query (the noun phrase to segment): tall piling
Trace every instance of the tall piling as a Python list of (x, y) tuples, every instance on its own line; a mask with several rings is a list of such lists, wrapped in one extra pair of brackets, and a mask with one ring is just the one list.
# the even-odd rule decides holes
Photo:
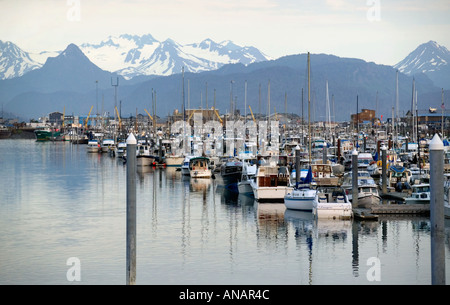
[(444, 224), (444, 182), (443, 178), (444, 156), (443, 152), (444, 148), (442, 141), (437, 134), (435, 134), (429, 145), (430, 157), (430, 211), (431, 233), (431, 269), (432, 285), (445, 285), (445, 248), (444, 243), (445, 239)]
[(387, 165), (387, 152), (385, 147), (382, 147), (381, 149), (382, 163), (382, 173), (381, 177), (382, 185), (382, 194), (386, 194), (387, 192), (387, 171), (386, 173)]
[(131, 132), (126, 141), (127, 145), (127, 163), (126, 202), (127, 205), (126, 210), (126, 285), (134, 285), (136, 281), (136, 152), (137, 140)]
[(352, 152), (352, 208), (357, 208), (358, 206), (358, 153), (356, 149)]

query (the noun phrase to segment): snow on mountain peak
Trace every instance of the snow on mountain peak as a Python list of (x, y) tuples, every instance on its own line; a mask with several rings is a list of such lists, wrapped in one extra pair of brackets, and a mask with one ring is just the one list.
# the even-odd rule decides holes
[(395, 65), (394, 64), (394, 68), (398, 69), (399, 71), (408, 75), (412, 75), (418, 73), (425, 73), (439, 69), (439, 67), (447, 65), (450, 61), (450, 53), (446, 47), (440, 45), (434, 41), (430, 41), (420, 45), (404, 59)]
[[(89, 60), (102, 69), (111, 72), (116, 72), (125, 77), (130, 78), (140, 75), (169, 75), (173, 73), (179, 73), (184, 65), (186, 71), (195, 72), (207, 71), (217, 69), (226, 64), (241, 62), (246, 65), (253, 62), (264, 61), (270, 59), (254, 47), (241, 47), (228, 40), (218, 43), (209, 38), (197, 43), (182, 45), (169, 38), (162, 42), (155, 39), (151, 34), (139, 35), (122, 34), (118, 36), (110, 36), (98, 43), (82, 43), (79, 48), (71, 44), (63, 52), (43, 52), (39, 54), (31, 54), (31, 58), (25, 51), (21, 56), (19, 51), (9, 51), (11, 58), (23, 58), (19, 61), (26, 65), (21, 68), (11, 68), (22, 71), (14, 74), (6, 65), (15, 67), (18, 63), (12, 61), (8, 64), (0, 65), (0, 78), (19, 76), (28, 71), (42, 66), (48, 58), (60, 55), (66, 56), (74, 52), (82, 52)], [(1, 64), (7, 61), (3, 50), (5, 44), (0, 43)], [(5, 74), (6, 70), (10, 71)]]

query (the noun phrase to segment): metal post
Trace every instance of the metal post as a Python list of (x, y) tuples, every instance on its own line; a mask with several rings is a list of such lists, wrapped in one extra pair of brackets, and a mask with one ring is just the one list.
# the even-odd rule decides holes
[(327, 164), (327, 147), (325, 144), (323, 148), (323, 153), (322, 158), (323, 164)]
[(358, 153), (356, 149), (352, 152), (352, 208), (357, 208), (358, 206)]
[(431, 269), (432, 285), (445, 285), (445, 252), (444, 239), (445, 235), (444, 228), (444, 188), (443, 171), (444, 157), (443, 153), (444, 149), (443, 143), (437, 134), (435, 134), (429, 145), (430, 155), (430, 211), (431, 233)]
[(126, 196), (127, 200), (126, 217), (127, 221), (126, 228), (126, 280), (127, 285), (134, 285), (136, 280), (136, 152), (137, 140), (131, 132), (126, 141), (127, 145), (127, 192)]
[(382, 162), (382, 194), (386, 194), (387, 192), (387, 171), (386, 173), (387, 165), (387, 155), (386, 148), (384, 147), (381, 148)]

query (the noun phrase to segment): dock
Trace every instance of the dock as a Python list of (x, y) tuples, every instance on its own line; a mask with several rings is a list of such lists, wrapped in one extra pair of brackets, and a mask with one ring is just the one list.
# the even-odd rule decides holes
[(396, 214), (420, 214), (422, 215), (430, 213), (430, 208), (429, 204), (382, 204), (378, 205), (375, 205), (369, 208), (357, 208), (353, 209), (353, 214), (355, 219), (364, 220), (378, 220), (379, 215)]
[(371, 207), (371, 209), (372, 213), (377, 214), (429, 214), (430, 210), (430, 205), (428, 204), (383, 204), (379, 205), (375, 205)]

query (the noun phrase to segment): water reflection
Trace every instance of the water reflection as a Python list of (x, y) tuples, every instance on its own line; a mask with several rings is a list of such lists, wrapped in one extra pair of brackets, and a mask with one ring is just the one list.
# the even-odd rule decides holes
[[(367, 279), (368, 259), (375, 256), (381, 260), (382, 284), (430, 284), (430, 223), (428, 217), (388, 215), (380, 216), (377, 221), (341, 220), (315, 220), (310, 212), (286, 210), (284, 204), (258, 203), (252, 198), (224, 188), (219, 179), (193, 179), (184, 176), (175, 168), (144, 167), (137, 170), (138, 247), (138, 284), (371, 284)], [(64, 261), (71, 256), (79, 256), (83, 267), (83, 283), (125, 283), (125, 250), (126, 165), (105, 154), (89, 154), (79, 145), (12, 141), (0, 143), (0, 149), (3, 183), (0, 187), (0, 243), (5, 251), (0, 251), (0, 283), (67, 283), (64, 276), (67, 269)], [(450, 220), (446, 220), (446, 252), (448, 258), (450, 233)]]

